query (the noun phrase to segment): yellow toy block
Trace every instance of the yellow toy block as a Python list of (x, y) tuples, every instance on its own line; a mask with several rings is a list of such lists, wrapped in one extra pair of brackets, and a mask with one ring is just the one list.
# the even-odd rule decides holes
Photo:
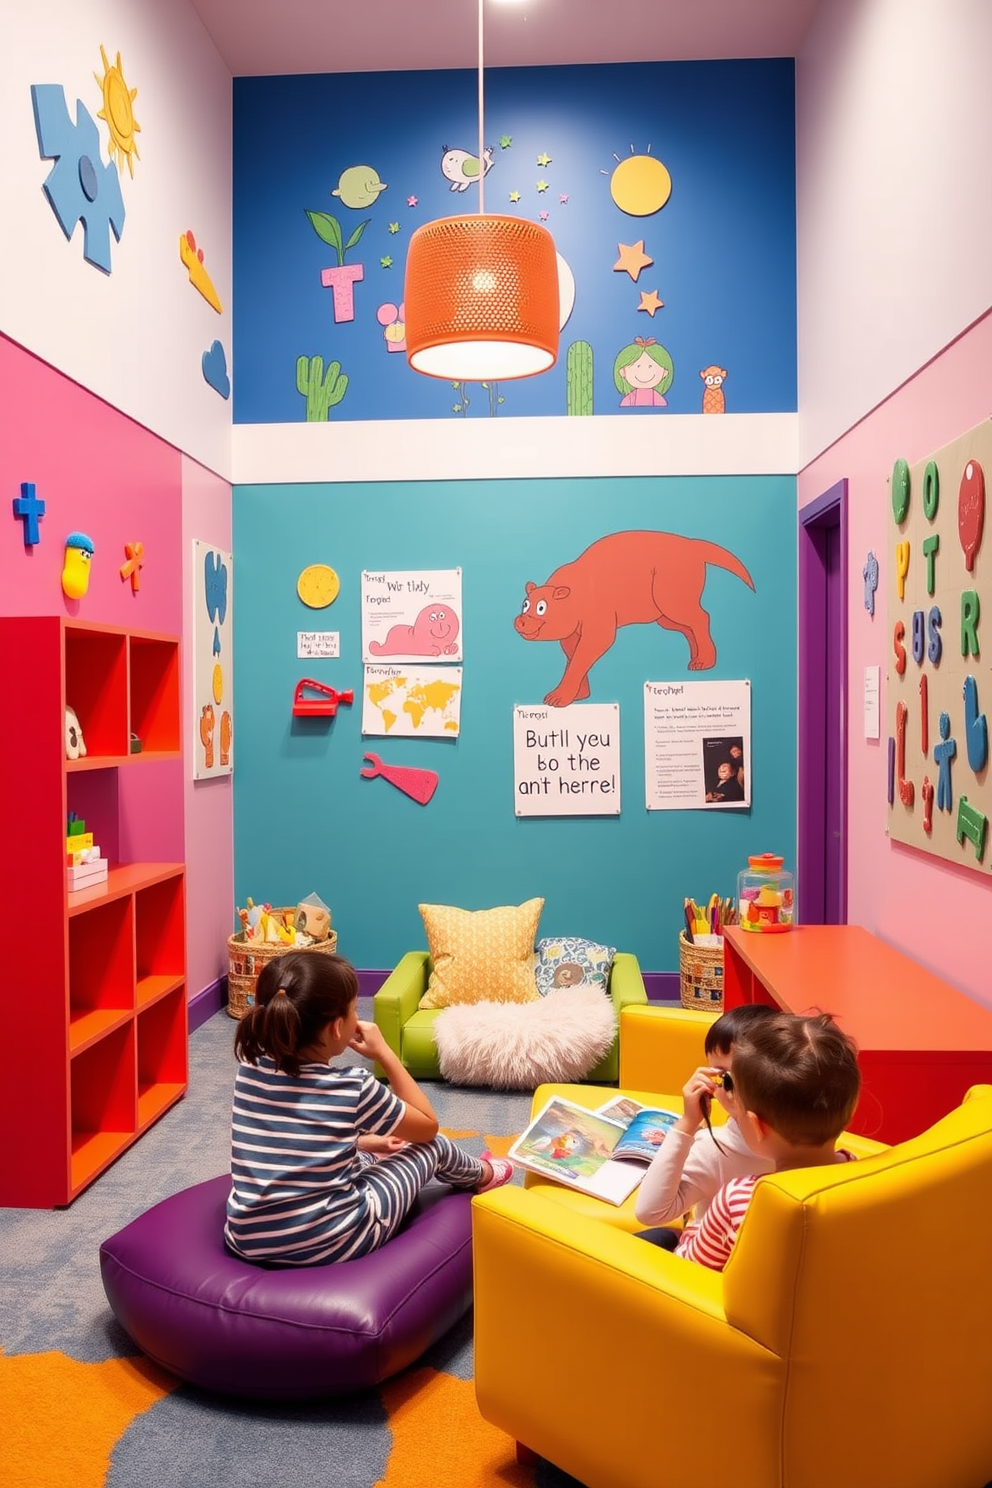
[(66, 849), (68, 853), (73, 853), (91, 848), (94, 844), (92, 832), (68, 836), (66, 840)]

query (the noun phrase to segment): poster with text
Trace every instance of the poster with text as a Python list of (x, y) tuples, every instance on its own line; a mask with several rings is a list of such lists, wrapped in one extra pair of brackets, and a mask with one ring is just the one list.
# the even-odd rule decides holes
[(537, 817), (562, 816), (613, 816), (621, 814), (621, 790), (619, 732), (619, 704), (576, 704), (563, 708), (516, 706), (513, 715), (515, 815)]
[(361, 585), (363, 662), (374, 662), (381, 659), (400, 662), (420, 659), (437, 662), (459, 663), (463, 660), (462, 637), (462, 574), (460, 568), (445, 570), (383, 571), (363, 571)]
[(751, 803), (750, 717), (750, 682), (746, 681), (645, 682), (644, 690), (645, 764), (646, 809), (650, 810), (708, 809), (725, 810), (748, 808)]
[(457, 737), (459, 733), (462, 680), (462, 667), (368, 665), (364, 668), (362, 727), (362, 735), (412, 737)]
[(231, 554), (194, 538), (192, 595), (193, 699), (192, 742), (193, 778), (197, 780), (233, 773), (233, 660), (232, 643), (233, 567)]

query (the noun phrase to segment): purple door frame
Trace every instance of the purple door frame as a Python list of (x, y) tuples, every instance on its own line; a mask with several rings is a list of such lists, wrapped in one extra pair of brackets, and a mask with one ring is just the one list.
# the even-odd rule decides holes
[(799, 920), (806, 923), (847, 923), (847, 701), (848, 697), (847, 524), (848, 483), (844, 478), (799, 512), (799, 711), (797, 899)]

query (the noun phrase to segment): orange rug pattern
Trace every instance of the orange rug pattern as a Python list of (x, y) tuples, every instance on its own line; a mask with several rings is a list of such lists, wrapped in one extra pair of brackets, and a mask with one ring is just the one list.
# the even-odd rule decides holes
[(6, 1488), (103, 1488), (113, 1447), (133, 1421), (178, 1387), (179, 1382), (142, 1358), (117, 1358), (98, 1363), (80, 1363), (55, 1350), (44, 1354), (0, 1355), (0, 1396), (3, 1400), (3, 1420), (0, 1450), (0, 1479)]

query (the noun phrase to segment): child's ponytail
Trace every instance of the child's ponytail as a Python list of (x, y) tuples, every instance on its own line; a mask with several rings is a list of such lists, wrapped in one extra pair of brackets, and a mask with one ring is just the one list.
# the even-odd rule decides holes
[(292, 1076), (299, 1075), (303, 1052), (316, 1042), (327, 1025), (345, 1016), (358, 993), (358, 979), (353, 967), (339, 956), (290, 951), (266, 963), (257, 980), (255, 1005), (241, 1018), (236, 1031), (234, 1045), (236, 1056), (241, 1062), (256, 1065), (261, 1055), (269, 1056), (279, 1070)]

